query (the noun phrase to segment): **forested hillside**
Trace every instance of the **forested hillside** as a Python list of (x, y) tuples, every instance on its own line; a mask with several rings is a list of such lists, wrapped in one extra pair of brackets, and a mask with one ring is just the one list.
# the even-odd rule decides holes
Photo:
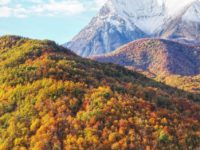
[(0, 38), (0, 150), (51, 150), (100, 149), (104, 150), (109, 149), (123, 149), (148, 150), (153, 149), (194, 150), (200, 148), (200, 96), (180, 90), (179, 90), (147, 78), (139, 73), (133, 72), (119, 66), (111, 64), (102, 64), (94, 61), (81, 58), (77, 56), (73, 53), (51, 41), (44, 41), (34, 40), (13, 36), (5, 36)]
[(192, 76), (200, 74), (200, 47), (196, 46), (191, 46), (168, 40), (158, 39), (142, 39), (131, 42), (110, 53), (103, 55), (95, 56), (91, 57), (91, 58), (101, 62), (109, 62), (113, 63), (130, 68), (134, 68), (146, 71), (157, 76), (182, 75), (180, 76)]

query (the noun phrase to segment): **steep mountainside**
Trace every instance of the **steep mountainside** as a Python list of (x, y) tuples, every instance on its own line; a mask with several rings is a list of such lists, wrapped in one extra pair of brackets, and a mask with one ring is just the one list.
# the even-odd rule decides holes
[(199, 42), (200, 40), (200, 2), (198, 1), (195, 2), (191, 4), (193, 5), (190, 5), (183, 10), (183, 13), (179, 14), (175, 17), (166, 22), (159, 34), (159, 36), (163, 38), (178, 39), (186, 39), (195, 40)]
[(51, 41), (43, 41), (33, 40), (12, 36), (0, 37), (0, 142), (0, 150), (6, 150), (29, 149), (33, 150), (64, 149), (68, 150), (73, 149), (157, 149), (178, 149), (182, 150), (189, 149), (198, 149), (200, 146), (200, 113), (199, 96), (179, 90), (151, 80), (135, 72), (130, 71), (120, 66), (109, 64), (103, 64), (81, 58), (64, 48), (57, 45)]
[(187, 40), (199, 40), (200, 24), (200, 1), (198, 0), (185, 0), (187, 1), (177, 0), (174, 1), (170, 0), (108, 0), (96, 17), (94, 17), (87, 27), (86, 27), (76, 36), (69, 42), (64, 45), (64, 46), (69, 48), (79, 55), (86, 57), (91, 55), (104, 54), (112, 51), (122, 45), (137, 39), (151, 37), (157, 37), (179, 39), (179, 38)]
[(108, 54), (97, 56), (91, 58), (103, 62), (110, 62), (124, 66), (129, 68), (133, 68), (140, 69), (159, 76), (172, 74), (179, 75), (195, 75), (200, 74), (200, 48), (198, 47), (189, 46), (175, 42), (167, 40), (155, 39), (141, 39), (143, 40), (138, 40), (130, 43), (120, 48), (115, 51)]

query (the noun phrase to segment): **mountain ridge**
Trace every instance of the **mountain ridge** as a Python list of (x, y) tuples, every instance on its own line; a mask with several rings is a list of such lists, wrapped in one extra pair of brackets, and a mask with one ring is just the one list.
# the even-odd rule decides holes
[(110, 62), (124, 66), (129, 68), (133, 67), (145, 71), (161, 76), (166, 76), (171, 74), (184, 75), (182, 76), (193, 75), (198, 75), (200, 72), (199, 64), (200, 60), (199, 55), (200, 57), (200, 49), (196, 46), (191, 46), (168, 40), (162, 39), (141, 39), (129, 43), (125, 45), (110, 53), (104, 55), (91, 57), (91, 58), (101, 62)]

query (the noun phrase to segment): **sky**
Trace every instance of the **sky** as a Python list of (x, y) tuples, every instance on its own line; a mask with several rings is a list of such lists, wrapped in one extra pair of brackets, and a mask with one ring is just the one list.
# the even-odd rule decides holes
[[(0, 0), (0, 36), (5, 35), (17, 35), (25, 37), (40, 39), (48, 39), (56, 41), (58, 44), (62, 44), (68, 41), (80, 31), (84, 27), (88, 24), (92, 17), (94, 17), (105, 2), (107, 0)], [(184, 5), (184, 3), (189, 2), (195, 0), (166, 0), (168, 4), (167, 5), (171, 8), (171, 12), (178, 10), (178, 6)], [(171, 7), (175, 5), (175, 8)], [(163, 1), (159, 0), (157, 1)]]
[(98, 11), (105, 2), (105, 0), (0, 0), (0, 36), (5, 35), (17, 35), (37, 39), (48, 39), (56, 41), (57, 43), (62, 44), (68, 41), (81, 30), (84, 26), (88, 24), (92, 17), (96, 15)]

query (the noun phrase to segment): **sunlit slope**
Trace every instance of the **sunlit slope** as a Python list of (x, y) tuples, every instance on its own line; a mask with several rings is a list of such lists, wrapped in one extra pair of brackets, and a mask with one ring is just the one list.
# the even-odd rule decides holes
[(4, 150), (33, 149), (31, 150), (88, 149), (192, 149), (199, 148), (200, 138), (200, 107), (198, 102), (193, 102), (199, 100), (198, 96), (175, 89), (144, 77), (144, 76), (115, 65), (98, 63), (90, 60), (80, 58), (68, 50), (61, 47), (50, 41), (43, 41), (33, 40), (12, 36), (0, 37), (0, 149)]

